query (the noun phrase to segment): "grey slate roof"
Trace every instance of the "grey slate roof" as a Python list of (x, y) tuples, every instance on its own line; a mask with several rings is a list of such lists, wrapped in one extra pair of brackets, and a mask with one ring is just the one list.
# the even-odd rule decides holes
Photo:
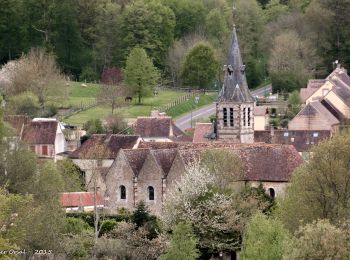
[(235, 102), (239, 103), (248, 102), (255, 102), (248, 88), (247, 82), (245, 74), (245, 67), (243, 64), (239, 47), (236, 31), (235, 27), (232, 36), (232, 40), (228, 58), (228, 64), (225, 68), (225, 74), (224, 83), (222, 88), (219, 94), (218, 102)]

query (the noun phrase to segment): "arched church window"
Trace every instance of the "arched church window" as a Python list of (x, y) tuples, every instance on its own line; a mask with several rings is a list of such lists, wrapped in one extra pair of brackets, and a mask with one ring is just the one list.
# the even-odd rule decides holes
[(247, 118), (248, 126), (252, 125), (251, 124), (251, 119), (250, 115), (251, 109), (249, 106), (248, 108), (247, 111), (248, 109), (247, 114)]
[(121, 185), (120, 188), (120, 199), (126, 199), (126, 187), (123, 185)]
[(151, 186), (149, 186), (148, 189), (148, 194), (149, 200), (154, 200), (154, 188)]
[(230, 126), (233, 127), (234, 125), (233, 109), (234, 108), (230, 108)]
[(223, 108), (223, 123), (224, 127), (227, 127), (227, 108)]
[(275, 190), (273, 188), (269, 188), (268, 191), (268, 192), (270, 196), (270, 197), (274, 199), (275, 197)]

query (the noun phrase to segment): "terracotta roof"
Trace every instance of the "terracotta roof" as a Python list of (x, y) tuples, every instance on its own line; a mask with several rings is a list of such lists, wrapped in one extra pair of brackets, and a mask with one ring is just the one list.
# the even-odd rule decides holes
[(24, 126), (29, 124), (31, 120), (30, 117), (29, 117), (25, 115), (8, 115), (4, 116), (4, 121), (8, 123), (15, 131), (16, 136), (20, 136), (24, 127)]
[(49, 144), (54, 145), (55, 143), (56, 133), (58, 125), (58, 121), (32, 121), (32, 122), (24, 127), (23, 132), (21, 138), (25, 143), (30, 144)]
[(136, 133), (142, 137), (168, 137), (170, 136), (170, 132), (172, 121), (173, 120), (169, 117), (138, 117), (136, 123)]
[(323, 130), (319, 131), (297, 130), (291, 131), (293, 130), (274, 130), (272, 135), (271, 131), (267, 131), (254, 131), (254, 138), (255, 142), (261, 142), (273, 144), (286, 144), (293, 145), (295, 149), (299, 152), (304, 152), (309, 151), (311, 147), (331, 137), (331, 131)]
[(148, 154), (150, 153), (149, 149), (131, 149), (133, 150), (127, 149), (129, 150), (123, 150), (124, 153), (127, 160), (135, 175), (136, 176), (138, 175), (141, 170), (144, 163), (146, 159)]
[(157, 162), (162, 169), (163, 171), (165, 176), (168, 174), (175, 158), (177, 153), (177, 150), (175, 149), (168, 149), (164, 150), (155, 150), (151, 151)]
[[(94, 193), (92, 192), (65, 192), (60, 194), (60, 202), (62, 207), (79, 207), (94, 206)], [(98, 193), (97, 192), (96, 201), (97, 205), (104, 205), (104, 200), (102, 196)]]
[(129, 135), (107, 135), (103, 134), (97, 135), (98, 134), (90, 136), (92, 137), (86, 141), (76, 150), (71, 154), (71, 158), (90, 158), (89, 154), (93, 155), (93, 148), (100, 145), (105, 149), (103, 157), (107, 159), (108, 158), (115, 158), (120, 149), (132, 149), (137, 143), (139, 136)]
[(212, 131), (212, 124), (210, 123), (196, 123), (194, 131), (193, 140), (194, 143), (207, 142), (209, 142), (208, 136)]

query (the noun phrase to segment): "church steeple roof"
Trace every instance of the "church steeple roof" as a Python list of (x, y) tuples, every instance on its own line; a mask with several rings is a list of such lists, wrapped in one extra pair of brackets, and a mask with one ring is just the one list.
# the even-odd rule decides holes
[(236, 31), (235, 27), (233, 30), (231, 45), (228, 57), (228, 65), (224, 66), (225, 74), (224, 83), (222, 88), (219, 94), (218, 101), (221, 102), (237, 102), (241, 103), (246, 102), (255, 102), (249, 90), (245, 74), (245, 65), (243, 64), (239, 47)]

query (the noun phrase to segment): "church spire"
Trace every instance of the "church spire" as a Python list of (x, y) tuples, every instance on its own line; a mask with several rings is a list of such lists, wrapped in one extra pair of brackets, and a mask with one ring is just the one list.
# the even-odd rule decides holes
[(239, 47), (235, 26), (234, 26), (232, 35), (232, 39), (228, 57), (228, 65), (225, 65), (224, 68), (225, 73), (224, 84), (221, 91), (219, 95), (218, 101), (229, 102), (255, 102), (249, 91), (246, 78), (245, 71), (245, 65), (243, 64)]

